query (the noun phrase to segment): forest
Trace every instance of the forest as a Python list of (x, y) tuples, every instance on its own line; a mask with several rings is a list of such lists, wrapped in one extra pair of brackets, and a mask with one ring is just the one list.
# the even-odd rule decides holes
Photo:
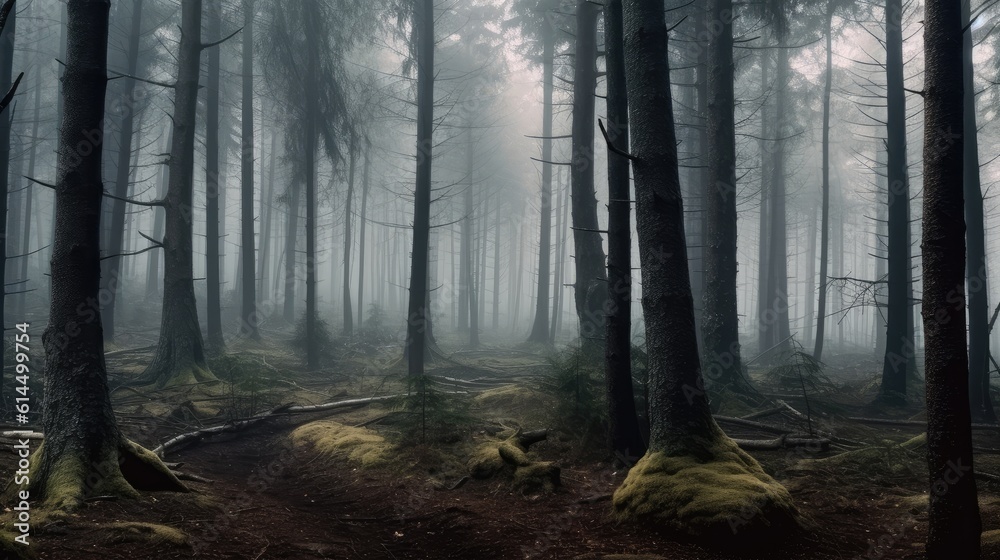
[(990, 190), (1000, 179), (1000, 0), (0, 0), (0, 373), (0, 557), (8, 559), (292, 559), (859, 560), (1000, 558), (1000, 356), (1000, 283), (989, 281), (1000, 247), (1000, 207)]

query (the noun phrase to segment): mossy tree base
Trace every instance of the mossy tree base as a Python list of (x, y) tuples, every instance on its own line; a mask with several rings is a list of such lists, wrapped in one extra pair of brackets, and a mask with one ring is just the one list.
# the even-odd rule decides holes
[(719, 434), (715, 443), (705, 445), (706, 453), (698, 458), (690, 455), (670, 456), (661, 451), (647, 453), (630, 471), (624, 482), (613, 495), (614, 515), (621, 520), (644, 522), (671, 532), (676, 532), (711, 541), (715, 544), (762, 544), (778, 536), (787, 536), (787, 531), (798, 527), (798, 518), (790, 495), (786, 489), (767, 474), (755, 460), (743, 451), (728, 437)]
[[(110, 449), (101, 460), (89, 460), (80, 454), (70, 454), (59, 457), (46, 456), (44, 443), (35, 453), (30, 475), (31, 485), (29, 489), (34, 500), (41, 500), (42, 508), (59, 511), (70, 511), (78, 507), (88, 498), (96, 496), (115, 496), (125, 498), (139, 498), (139, 491), (163, 491), (186, 492), (190, 491), (167, 467), (156, 455), (131, 441), (122, 439), (119, 447)], [(19, 489), (10, 485), (7, 492), (15, 492)]]
[(503, 472), (512, 477), (512, 488), (524, 492), (530, 492), (542, 490), (552, 492), (561, 484), (560, 474), (562, 469), (556, 464), (548, 461), (535, 461), (528, 457), (527, 452), (529, 445), (547, 438), (547, 430), (523, 433), (519, 431), (505, 441), (488, 443), (480, 446), (467, 463), (470, 474), (475, 479), (486, 479), (494, 477)]

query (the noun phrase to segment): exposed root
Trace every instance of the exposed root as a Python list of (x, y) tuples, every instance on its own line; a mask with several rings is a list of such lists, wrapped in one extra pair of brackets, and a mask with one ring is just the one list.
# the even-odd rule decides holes
[(189, 491), (153, 453), (130, 441), (124, 439), (120, 446), (103, 461), (88, 463), (83, 457), (76, 455), (67, 455), (54, 460), (52, 464), (44, 465), (44, 443), (36, 451), (30, 475), (32, 496), (40, 497), (43, 501), (43, 507), (50, 510), (69, 511), (76, 509), (89, 498), (97, 496), (114, 496), (124, 498), (139, 498), (139, 491), (168, 491), (185, 492)]
[(514, 490), (533, 491), (541, 490), (552, 491), (560, 485), (560, 467), (553, 462), (538, 462), (528, 458), (527, 451), (529, 446), (548, 437), (546, 430), (522, 433), (519, 431), (506, 440), (499, 442), (492, 442), (481, 445), (474, 453), (467, 464), (471, 477), (479, 479), (491, 478), (505, 471), (512, 477)]
[(797, 514), (790, 495), (786, 489), (763, 471), (759, 464), (720, 431), (705, 448), (706, 457), (669, 456), (662, 452), (647, 453), (632, 469), (613, 497), (614, 513), (621, 520), (648, 522), (657, 527), (711, 540), (714, 544), (762, 544), (798, 526)]
[(143, 543), (155, 546), (169, 544), (167, 545), (182, 546), (188, 544), (187, 535), (178, 529), (164, 525), (140, 522), (118, 522), (107, 525), (99, 525), (97, 529), (105, 529), (109, 531), (108, 542), (113, 543)]

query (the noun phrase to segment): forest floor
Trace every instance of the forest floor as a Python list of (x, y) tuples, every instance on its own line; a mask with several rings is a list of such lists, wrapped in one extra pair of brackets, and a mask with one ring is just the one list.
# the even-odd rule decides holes
[[(212, 437), (165, 455), (185, 473), (206, 480), (187, 482), (193, 493), (146, 493), (140, 500), (94, 500), (70, 516), (33, 525), (31, 549), (42, 559), (155, 559), (184, 558), (267, 560), (272, 558), (397, 559), (678, 559), (778, 558), (797, 559), (920, 559), (926, 531), (927, 476), (923, 448), (897, 445), (922, 433), (919, 426), (874, 425), (848, 418), (873, 416), (920, 420), (920, 408), (875, 411), (868, 404), (873, 365), (860, 358), (842, 358), (811, 380), (809, 399), (781, 387), (781, 378), (754, 375), (772, 396), (758, 407), (723, 399), (718, 415), (742, 417), (788, 405), (783, 411), (755, 417), (754, 421), (799, 434), (812, 426), (833, 441), (827, 452), (787, 449), (750, 452), (791, 492), (808, 529), (761, 552), (740, 554), (717, 550), (684, 538), (617, 523), (610, 518), (610, 495), (627, 474), (605, 457), (584, 452), (581, 437), (557, 428), (529, 450), (532, 457), (561, 465), (561, 484), (554, 492), (514, 490), (509, 476), (470, 480), (466, 462), (482, 445), (498, 441), (516, 429), (551, 428), (559, 403), (541, 388), (554, 366), (538, 348), (497, 344), (478, 351), (462, 351), (439, 357), (428, 371), (439, 379), (442, 392), (455, 391), (466, 406), (454, 430), (436, 427), (421, 444), (403, 404), (383, 402), (320, 412), (276, 416), (243, 431)], [(175, 435), (268, 411), (281, 403), (314, 404), (403, 392), (398, 347), (379, 347), (369, 342), (338, 343), (335, 359), (322, 371), (304, 373), (299, 355), (277, 342), (257, 346), (229, 345), (230, 357), (213, 360), (214, 372), (227, 381), (212, 387), (182, 387), (156, 391), (122, 385), (149, 359), (150, 349), (122, 349), (108, 353), (118, 420), (127, 435), (151, 448)], [(360, 448), (383, 456), (371, 462), (344, 446), (341, 452), (324, 452), (291, 436), (295, 428), (317, 421), (330, 421), (378, 437), (374, 448)], [(1000, 474), (999, 430), (976, 431), (977, 471)], [(1000, 479), (978, 481), (984, 531), (1000, 530)], [(770, 439), (774, 434), (719, 422), (733, 438)], [(1000, 558), (999, 532), (986, 534), (984, 558)], [(14, 471), (15, 455), (0, 452), (0, 473)]]

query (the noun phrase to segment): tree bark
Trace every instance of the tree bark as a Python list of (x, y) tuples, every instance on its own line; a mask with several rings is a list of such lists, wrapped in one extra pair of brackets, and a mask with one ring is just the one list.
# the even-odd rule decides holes
[[(122, 112), (118, 146), (116, 179), (114, 192), (117, 199), (113, 201), (106, 259), (102, 261), (102, 287), (107, 297), (101, 311), (105, 341), (113, 341), (115, 334), (115, 317), (116, 301), (121, 284), (121, 256), (126, 214), (126, 204), (123, 199), (127, 197), (129, 190), (130, 162), (132, 155), (132, 143), (134, 131), (134, 117), (137, 109), (135, 96), (136, 80), (123, 79), (121, 103), (118, 107)], [(129, 37), (127, 60), (127, 73), (134, 77), (137, 71), (143, 7), (143, 0), (135, 0), (131, 5), (131, 31)]]
[(182, 0), (182, 34), (178, 58), (178, 75), (174, 89), (175, 95), (169, 181), (164, 207), (165, 213), (165, 235), (162, 241), (164, 254), (164, 282), (160, 333), (156, 351), (141, 380), (160, 386), (190, 384), (217, 380), (208, 369), (197, 312), (193, 279), (193, 178), (196, 113), (200, 71), (202, 0)]
[(826, 74), (823, 93), (822, 166), (822, 189), (820, 257), (820, 265), (817, 308), (816, 332), (813, 356), (817, 361), (821, 360), (825, 335), (826, 315), (828, 259), (829, 255), (830, 203), (830, 161), (829, 146), (832, 79), (832, 20), (834, 7), (833, 0), (828, 0), (825, 22), (826, 48)]
[(922, 313), (925, 337), (925, 363), (928, 455), (930, 498), (926, 555), (931, 560), (980, 557), (981, 524), (973, 466), (964, 294), (966, 249), (963, 227), (965, 208), (962, 189), (965, 134), (963, 110), (963, 21), (961, 4), (952, 0), (928, 0), (925, 5), (924, 22), (925, 62), (923, 176), (923, 226), (921, 248), (923, 267)]
[(424, 370), (425, 342), (429, 320), (427, 291), (428, 252), (430, 224), (431, 170), (433, 146), (434, 70), (434, 0), (421, 0), (414, 5), (414, 25), (417, 31), (416, 57), (417, 65), (417, 109), (416, 179), (414, 197), (413, 238), (407, 321), (407, 341), (408, 375), (421, 376)]
[(370, 151), (371, 145), (370, 141), (366, 137), (365, 144), (364, 162), (362, 184), (362, 199), (359, 220), (359, 265), (358, 304), (357, 319), (359, 330), (363, 324), (364, 307), (365, 255), (365, 241), (366, 217), (369, 191), (370, 163)]
[[(162, 251), (153, 251), (148, 254), (147, 263), (146, 302), (153, 302), (160, 297), (160, 264), (163, 259)], [(169, 160), (160, 164), (157, 191), (157, 199), (161, 200), (165, 198), (168, 187), (169, 177)], [(162, 239), (164, 235), (165, 212), (163, 208), (157, 207), (151, 209), (154, 213), (153, 234), (154, 239)], [(173, 143), (173, 127), (169, 125), (165, 143), (161, 152), (166, 153), (170, 150)]]
[[(975, 421), (994, 422), (996, 417), (990, 393), (989, 370), (989, 307), (988, 298), (989, 292), (986, 255), (986, 239), (978, 146), (978, 134), (973, 56), (973, 33), (970, 28), (963, 35), (964, 129), (966, 133), (964, 141), (963, 183), (965, 203), (966, 232), (968, 249), (967, 274), (969, 336), (969, 387), (972, 416)], [(970, 0), (962, 0), (962, 14), (964, 25), (970, 25)]]
[[(605, 376), (608, 411), (608, 429), (610, 449), (626, 457), (640, 457), (646, 451), (637, 420), (631, 366), (631, 210), (629, 159), (613, 152), (609, 148), (608, 153), (608, 278), (608, 305), (605, 354)], [(623, 44), (622, 1), (610, 0), (604, 8), (607, 81), (607, 97), (608, 139), (618, 151), (629, 153), (629, 127)]]
[(889, 404), (902, 404), (906, 402), (906, 387), (913, 357), (913, 330), (909, 327), (913, 313), (909, 298), (911, 293), (908, 280), (910, 276), (909, 190), (906, 159), (906, 123), (902, 49), (902, 0), (886, 0), (887, 135), (888, 213), (888, 317), (886, 350), (883, 360), (883, 368), (879, 401)]
[(534, 322), (528, 340), (532, 342), (551, 343), (549, 328), (549, 289), (551, 280), (550, 263), (551, 254), (552, 188), (552, 159), (553, 79), (555, 31), (551, 23), (550, 14), (546, 14), (543, 25), (543, 104), (542, 127), (542, 168), (539, 252), (536, 305)]
[(351, 226), (353, 197), (357, 155), (357, 141), (356, 134), (352, 131), (350, 141), (349, 168), (347, 189), (344, 213), (344, 239), (343, 246), (344, 250), (343, 261), (343, 283), (342, 290), (344, 334), (350, 336), (353, 332), (353, 321), (350, 285), (351, 273), (351, 263), (352, 235)]
[[(102, 140), (107, 76), (106, 64), (109, 0), (69, 0), (68, 56), (63, 77), (64, 113), (59, 137), (56, 192), (56, 235), (54, 239), (51, 279), (50, 321), (43, 336), (46, 358), (46, 387), (42, 423), (46, 438), (36, 455), (31, 481), (31, 497), (44, 499), (47, 506), (64, 509), (80, 505), (85, 498), (98, 495), (137, 496), (137, 490), (150, 489), (184, 490), (183, 486), (153, 455), (126, 440), (118, 429), (112, 409), (105, 363), (101, 316), (97, 303), (100, 289), (100, 224), (103, 188), (101, 176)], [(84, 144), (93, 148), (86, 156), (77, 148)]]
[(740, 353), (737, 295), (737, 206), (734, 84), (735, 64), (733, 59), (732, 0), (712, 0), (709, 5), (709, 19), (720, 24), (720, 32), (712, 34), (708, 48), (708, 77), (707, 134), (709, 139), (708, 152), (708, 179), (703, 201), (707, 211), (707, 235), (703, 243), (705, 282), (702, 323), (708, 386), (716, 390), (727, 389), (742, 393), (748, 392), (750, 388), (743, 375)]
[[(0, 234), (3, 238), (0, 242), (0, 278), (7, 278), (7, 233), (8, 226), (7, 221), (10, 184), (11, 124), (11, 107), (0, 115)], [(3, 96), (10, 90), (12, 83), (14, 48), (16, 37), (16, 9), (11, 9), (0, 37), (0, 91)], [(0, 332), (7, 329), (6, 301), (7, 289), (5, 285), (0, 291)], [(4, 364), (5, 352), (2, 343), (0, 346), (0, 364)], [(0, 390), (4, 389), (1, 375), (0, 377)]]
[[(209, 50), (208, 57), (206, 132), (206, 262), (207, 345), (211, 352), (222, 352), (225, 346), (221, 316), (221, 293), (222, 273), (221, 268), (220, 201), (220, 140), (219, 136), (220, 82), (220, 47)], [(207, 34), (210, 41), (221, 39), (221, 2), (210, 2), (207, 14)]]
[(257, 311), (257, 298), (255, 276), (256, 267), (254, 213), (254, 142), (253, 51), (254, 0), (244, 0), (243, 5), (244, 17), (242, 55), (242, 105), (241, 218), (241, 265), (242, 271), (241, 334), (255, 340), (259, 339), (259, 319)]
[(604, 305), (607, 278), (603, 242), (600, 234), (594, 180), (594, 141), (597, 40), (597, 25), (600, 7), (588, 0), (580, 0), (577, 6), (576, 59), (573, 86), (572, 143), (572, 222), (574, 230), (576, 276), (575, 297), (582, 347), (595, 357), (603, 355)]

